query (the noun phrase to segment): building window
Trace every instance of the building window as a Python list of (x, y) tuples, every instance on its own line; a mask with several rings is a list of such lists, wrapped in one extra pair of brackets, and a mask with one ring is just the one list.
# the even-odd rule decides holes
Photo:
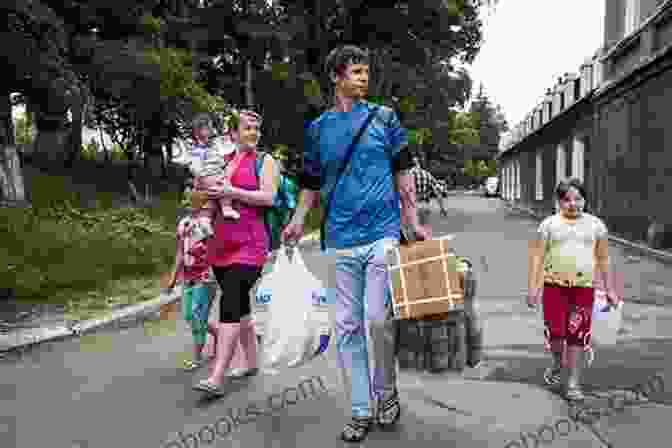
[(515, 193), (515, 200), (519, 200), (521, 196), (521, 192), (520, 173), (520, 163), (517, 159), (515, 162)]
[(585, 181), (590, 175), (590, 137), (584, 137), (583, 142), (583, 175), (582, 179)]
[(512, 193), (511, 195), (512, 189), (512, 167), (510, 163), (507, 167), (507, 199), (510, 200), (512, 199)]
[(556, 184), (566, 179), (567, 175), (567, 155), (565, 147), (562, 144), (557, 146), (556, 169)]
[(504, 167), (504, 169), (502, 173), (503, 178), (502, 181), (502, 195), (504, 199), (508, 199), (509, 197), (509, 169), (508, 165)]
[(639, 24), (640, 6), (640, 0), (625, 0), (625, 8), (624, 31), (624, 37), (634, 32)]
[(509, 170), (508, 163), (507, 165), (504, 169), (504, 179), (503, 183), (504, 193), (504, 198), (508, 200), (509, 184)]
[(543, 184), (542, 171), (543, 167), (542, 162), (542, 151), (540, 150), (536, 152), (535, 181), (535, 200), (543, 200)]
[(580, 179), (583, 183), (584, 179), (584, 174), (585, 163), (584, 159), (585, 149), (585, 140), (582, 138), (575, 138), (573, 143), (572, 162), (572, 172), (571, 177)]
[(581, 96), (581, 78), (574, 80), (573, 85), (574, 89), (573, 90), (574, 97), (574, 101), (577, 101)]
[(514, 177), (513, 162), (512, 162), (509, 167), (509, 199), (513, 201), (514, 195), (513, 196), (514, 187)]

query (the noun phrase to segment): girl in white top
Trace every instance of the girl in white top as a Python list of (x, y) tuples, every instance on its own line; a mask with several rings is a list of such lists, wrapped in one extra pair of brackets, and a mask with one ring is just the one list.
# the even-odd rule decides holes
[(604, 288), (609, 302), (615, 305), (619, 300), (614, 290), (609, 268), (607, 229), (603, 221), (597, 217), (585, 212), (585, 189), (579, 180), (573, 179), (567, 182), (560, 182), (556, 190), (559, 206), (559, 212), (547, 218), (539, 225), (536, 238), (530, 245), (529, 286), (527, 302), (531, 308), (535, 308), (543, 295), (543, 307), (546, 347), (553, 355), (553, 363), (543, 375), (547, 385), (561, 384), (562, 367), (569, 367), (569, 376), (566, 388), (566, 397), (571, 400), (580, 400), (584, 398), (580, 385), (580, 370), (585, 352), (592, 352), (590, 343), (594, 288)]

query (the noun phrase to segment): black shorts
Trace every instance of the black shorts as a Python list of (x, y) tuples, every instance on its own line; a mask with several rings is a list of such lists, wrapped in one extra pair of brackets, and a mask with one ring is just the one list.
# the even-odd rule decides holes
[(222, 292), (220, 299), (220, 323), (239, 323), (242, 317), (251, 314), (251, 304), (250, 293), (253, 287), (261, 275), (262, 268), (257, 266), (235, 264), (230, 266), (222, 267), (213, 266), (212, 269)]

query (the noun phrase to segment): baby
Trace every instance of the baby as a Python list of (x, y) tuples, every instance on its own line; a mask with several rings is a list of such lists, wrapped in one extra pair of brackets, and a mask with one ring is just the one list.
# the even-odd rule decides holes
[[(194, 143), (191, 149), (189, 168), (194, 178), (194, 189), (207, 190), (215, 187), (219, 184), (229, 181), (238, 164), (237, 157), (228, 164), (225, 156), (235, 151), (235, 145), (225, 131), (223, 138), (210, 140), (211, 120), (206, 116), (197, 116), (193, 123), (193, 131)], [(240, 217), (239, 213), (233, 208), (230, 198), (222, 198), (209, 201), (205, 208), (211, 210), (213, 219), (218, 208), (223, 218), (236, 220)]]

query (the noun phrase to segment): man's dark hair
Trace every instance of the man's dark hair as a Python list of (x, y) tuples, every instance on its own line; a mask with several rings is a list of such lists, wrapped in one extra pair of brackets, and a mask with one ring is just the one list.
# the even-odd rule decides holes
[(348, 66), (354, 64), (359, 64), (370, 65), (370, 56), (368, 51), (353, 45), (346, 45), (333, 49), (326, 58), (325, 68), (326, 72), (330, 77), (333, 74), (340, 76), (344, 74)]
[(556, 188), (556, 196), (560, 201), (564, 198), (571, 188), (576, 189), (581, 195), (586, 202), (585, 211), (588, 211), (587, 202), (587, 192), (583, 184), (580, 179), (575, 178), (568, 180), (559, 182)]

